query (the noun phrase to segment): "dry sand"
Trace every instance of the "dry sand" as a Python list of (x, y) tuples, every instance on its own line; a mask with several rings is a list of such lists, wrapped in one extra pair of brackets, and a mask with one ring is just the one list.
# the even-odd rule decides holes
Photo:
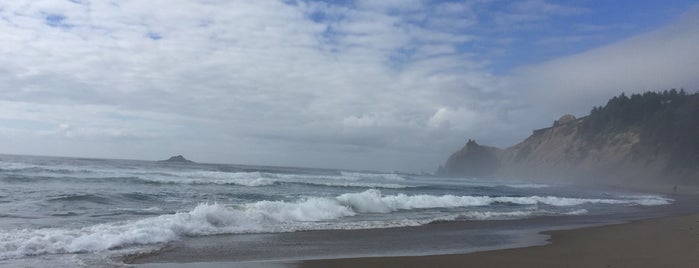
[(471, 267), (586, 267), (699, 267), (699, 214), (685, 215), (639, 221), (630, 223), (569, 230), (544, 232), (551, 235), (551, 244), (540, 246), (462, 254), (423, 256), (335, 259), (325, 260), (311, 260), (298, 263), (298, 267), (304, 268), (325, 267)]

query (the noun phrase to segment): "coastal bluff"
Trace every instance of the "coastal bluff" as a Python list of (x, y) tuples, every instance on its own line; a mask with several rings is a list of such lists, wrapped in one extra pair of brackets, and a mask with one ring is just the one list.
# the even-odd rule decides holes
[(609, 183), (613, 184), (637, 182), (652, 184), (666, 183), (699, 184), (699, 93), (689, 95), (683, 91), (672, 90), (657, 93), (649, 92), (628, 97), (624, 94), (613, 98), (603, 107), (594, 107), (589, 115), (579, 118), (565, 114), (550, 127), (536, 130), (527, 138), (516, 145), (503, 149), (480, 145), (469, 139), (465, 146), (451, 155), (443, 167), (438, 168), (437, 175), (463, 177), (505, 177), (552, 181), (582, 181), (592, 183)]

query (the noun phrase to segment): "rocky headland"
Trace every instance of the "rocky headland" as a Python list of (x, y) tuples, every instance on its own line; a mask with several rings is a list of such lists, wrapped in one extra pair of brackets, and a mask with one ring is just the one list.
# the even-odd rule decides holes
[(480, 145), (470, 139), (463, 148), (451, 155), (443, 167), (438, 170), (438, 175), (468, 177), (505, 177), (562, 181), (582, 180), (592, 183), (608, 183), (613, 184), (630, 182), (699, 184), (699, 93), (689, 95), (683, 91), (670, 90), (662, 92), (649, 92), (628, 97), (624, 94), (613, 98), (603, 107), (594, 107), (589, 115), (579, 118), (565, 114), (550, 127), (533, 131), (532, 135), (516, 145), (503, 149)]

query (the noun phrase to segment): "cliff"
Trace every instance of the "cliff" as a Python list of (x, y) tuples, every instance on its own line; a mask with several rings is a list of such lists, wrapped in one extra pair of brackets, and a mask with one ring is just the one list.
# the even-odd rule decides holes
[(440, 167), (438, 173), (457, 174), (461, 176), (472, 177), (480, 177), (493, 175), (498, 169), (500, 165), (500, 161), (502, 150), (494, 147), (481, 146), (474, 141), (469, 139), (465, 146), (460, 150), (452, 154), (447, 161), (444, 167)]
[(491, 153), (476, 153), (469, 144), (451, 156), (443, 168), (438, 171), (440, 175), (471, 177), (482, 177), (493, 176), (547, 180), (583, 180), (587, 182), (618, 183), (633, 182), (654, 183), (665, 182), (698, 184), (699, 180), (699, 94), (688, 95), (682, 91), (671, 90), (660, 93), (650, 92), (629, 97), (623, 94), (613, 98), (603, 107), (594, 107), (589, 115), (581, 118), (566, 115), (555, 121), (552, 127), (537, 130), (522, 142), (505, 149), (481, 146)]

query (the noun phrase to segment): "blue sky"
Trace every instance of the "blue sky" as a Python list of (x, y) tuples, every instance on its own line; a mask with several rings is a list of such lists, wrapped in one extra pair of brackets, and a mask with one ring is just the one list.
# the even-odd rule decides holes
[(530, 29), (521, 31), (514, 34), (506, 32), (498, 33), (502, 36), (511, 36), (515, 39), (504, 55), (493, 60), (493, 70), (498, 73), (505, 73), (512, 69), (522, 65), (533, 64), (572, 54), (580, 53), (594, 48), (622, 40), (629, 37), (653, 30), (672, 21), (685, 12), (697, 2), (695, 1), (566, 1), (561, 3), (581, 8), (580, 13), (566, 16), (553, 16)]
[[(652, 30), (675, 19), (692, 7), (697, 1), (510, 1), (423, 1), (424, 6), (419, 10), (411, 10), (391, 9), (386, 13), (404, 16), (409, 23), (436, 30), (477, 37), (478, 39), (454, 45), (459, 51), (472, 54), (479, 59), (488, 61), (491, 73), (504, 74), (519, 66), (541, 62), (568, 55), (578, 53)], [(471, 27), (460, 28), (444, 25), (434, 25), (431, 21), (432, 17), (443, 17), (439, 12), (440, 4), (468, 5), (469, 10), (465, 12), (456, 8), (451, 20), (465, 20)], [(310, 12), (309, 18), (320, 23), (330, 23), (342, 21), (343, 17), (321, 11)], [(348, 8), (357, 7), (354, 1), (319, 1)], [(334, 38), (341, 34), (329, 28), (325, 37)], [(410, 49), (405, 49), (401, 55), (409, 54)], [(397, 57), (397, 62), (402, 62), (406, 59)]]
[(486, 0), (458, 1), (395, 0), (315, 1), (196, 1), (162, 0), (88, 1), (37, 0), (0, 2), (0, 142), (0, 153), (143, 159), (161, 159), (180, 153), (196, 161), (209, 162), (383, 170), (432, 171), (470, 138), (487, 145), (510, 146), (567, 112), (580, 116), (617, 94), (674, 88), (699, 89), (695, 70), (699, 67), (699, 9), (696, 1), (556, 1), (534, 0), (512, 1)]

